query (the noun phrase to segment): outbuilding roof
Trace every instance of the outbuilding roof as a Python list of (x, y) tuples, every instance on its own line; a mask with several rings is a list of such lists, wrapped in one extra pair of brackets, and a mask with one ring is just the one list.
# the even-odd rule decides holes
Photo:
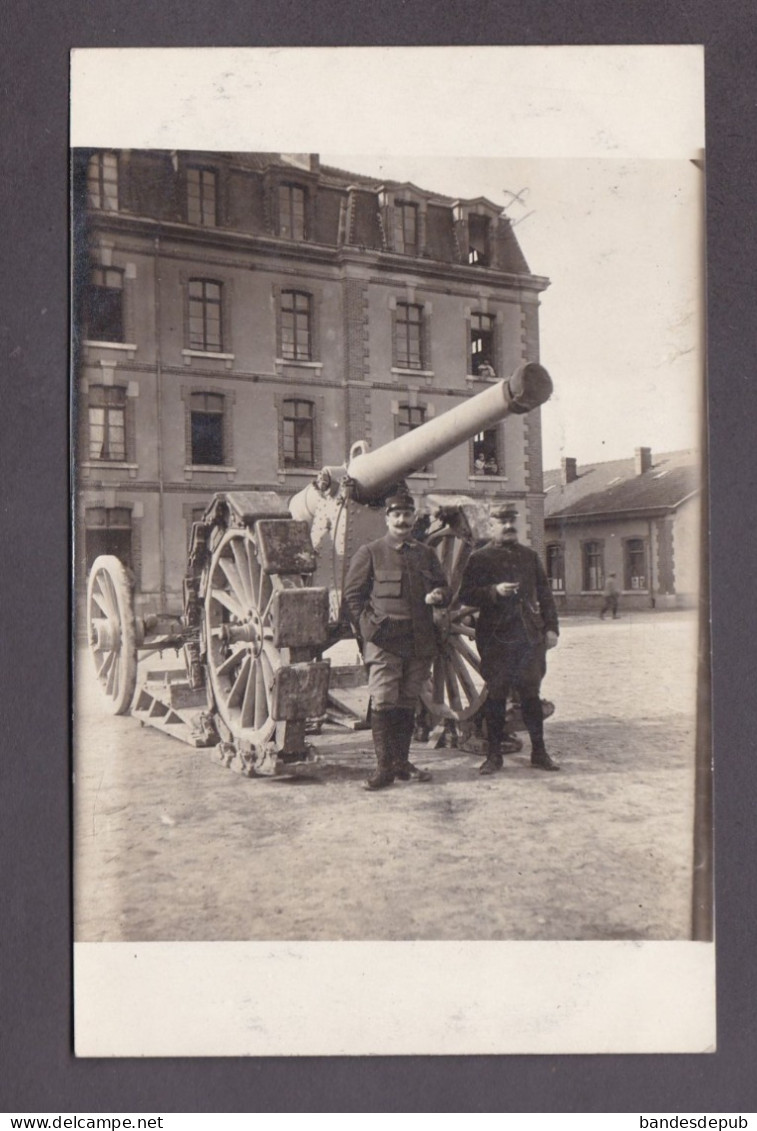
[(639, 475), (636, 458), (577, 465), (575, 478), (566, 483), (563, 468), (544, 471), (545, 503), (545, 522), (580, 520), (595, 517), (609, 518), (674, 510), (699, 489), (701, 484), (701, 467), (698, 453), (691, 450), (654, 455), (650, 468)]

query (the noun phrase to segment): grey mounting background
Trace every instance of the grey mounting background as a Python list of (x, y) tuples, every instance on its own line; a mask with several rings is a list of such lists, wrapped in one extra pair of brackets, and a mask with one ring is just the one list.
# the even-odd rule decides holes
[[(111, 1), (27, 4), (9, 0), (4, 9), (2, 167), (0, 221), (3, 225), (1, 478), (4, 540), (2, 602), (2, 769), (0, 775), (0, 854), (4, 875), (0, 995), (0, 1110), (28, 1112), (231, 1111), (265, 1112), (492, 1111), (748, 1111), (757, 1109), (757, 1021), (755, 823), (757, 700), (750, 678), (757, 669), (753, 610), (754, 502), (757, 492), (755, 360), (757, 348), (755, 223), (757, 107), (757, 30), (752, 3), (655, 0), (620, 6), (609, 0), (576, 0), (537, 7), (525, 0), (455, 0), (439, 6), (412, 0), (375, 0), (371, 5), (295, 0), (258, 0), (254, 7), (232, 0), (167, 0), (159, 6)], [(331, 1059), (76, 1061), (72, 1054), (69, 631), (68, 275), (68, 66), (71, 47), (582, 44), (703, 43), (706, 49), (708, 324), (714, 730), (717, 769), (715, 801), (719, 1048), (712, 1056), (587, 1056)]]

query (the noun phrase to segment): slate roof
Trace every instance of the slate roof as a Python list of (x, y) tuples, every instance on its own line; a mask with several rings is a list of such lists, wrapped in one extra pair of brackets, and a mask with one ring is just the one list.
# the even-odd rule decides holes
[(562, 469), (551, 469), (544, 472), (545, 502), (545, 522), (562, 521), (578, 521), (595, 517), (610, 518), (673, 510), (699, 489), (701, 482), (700, 458), (696, 452), (688, 450), (654, 455), (651, 469), (640, 475), (635, 474), (635, 458), (579, 465), (576, 479), (567, 484), (562, 484)]

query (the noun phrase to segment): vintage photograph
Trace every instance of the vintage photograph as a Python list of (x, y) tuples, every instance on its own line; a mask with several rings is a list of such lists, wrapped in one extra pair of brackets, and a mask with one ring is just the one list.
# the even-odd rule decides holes
[(150, 144), (74, 145), (72, 152), (72, 379), (74, 481), (74, 928), (76, 944), (273, 943), (710, 943), (712, 939), (703, 271), (704, 154), (543, 156), (395, 151), (339, 147), (316, 129), (305, 152), (250, 148)]

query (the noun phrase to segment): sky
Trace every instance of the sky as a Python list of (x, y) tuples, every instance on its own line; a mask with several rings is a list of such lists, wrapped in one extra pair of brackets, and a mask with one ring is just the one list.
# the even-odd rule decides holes
[(484, 196), (505, 209), (532, 272), (550, 279), (550, 286), (540, 297), (540, 359), (552, 376), (556, 392), (542, 411), (544, 468), (558, 467), (562, 457), (574, 457), (581, 463), (630, 457), (638, 446), (650, 447), (654, 453), (700, 447), (703, 378), (702, 255), (701, 216), (704, 173), (688, 159), (525, 159), (401, 157), (321, 153), (321, 161), (352, 171), (404, 181), (457, 198)]

